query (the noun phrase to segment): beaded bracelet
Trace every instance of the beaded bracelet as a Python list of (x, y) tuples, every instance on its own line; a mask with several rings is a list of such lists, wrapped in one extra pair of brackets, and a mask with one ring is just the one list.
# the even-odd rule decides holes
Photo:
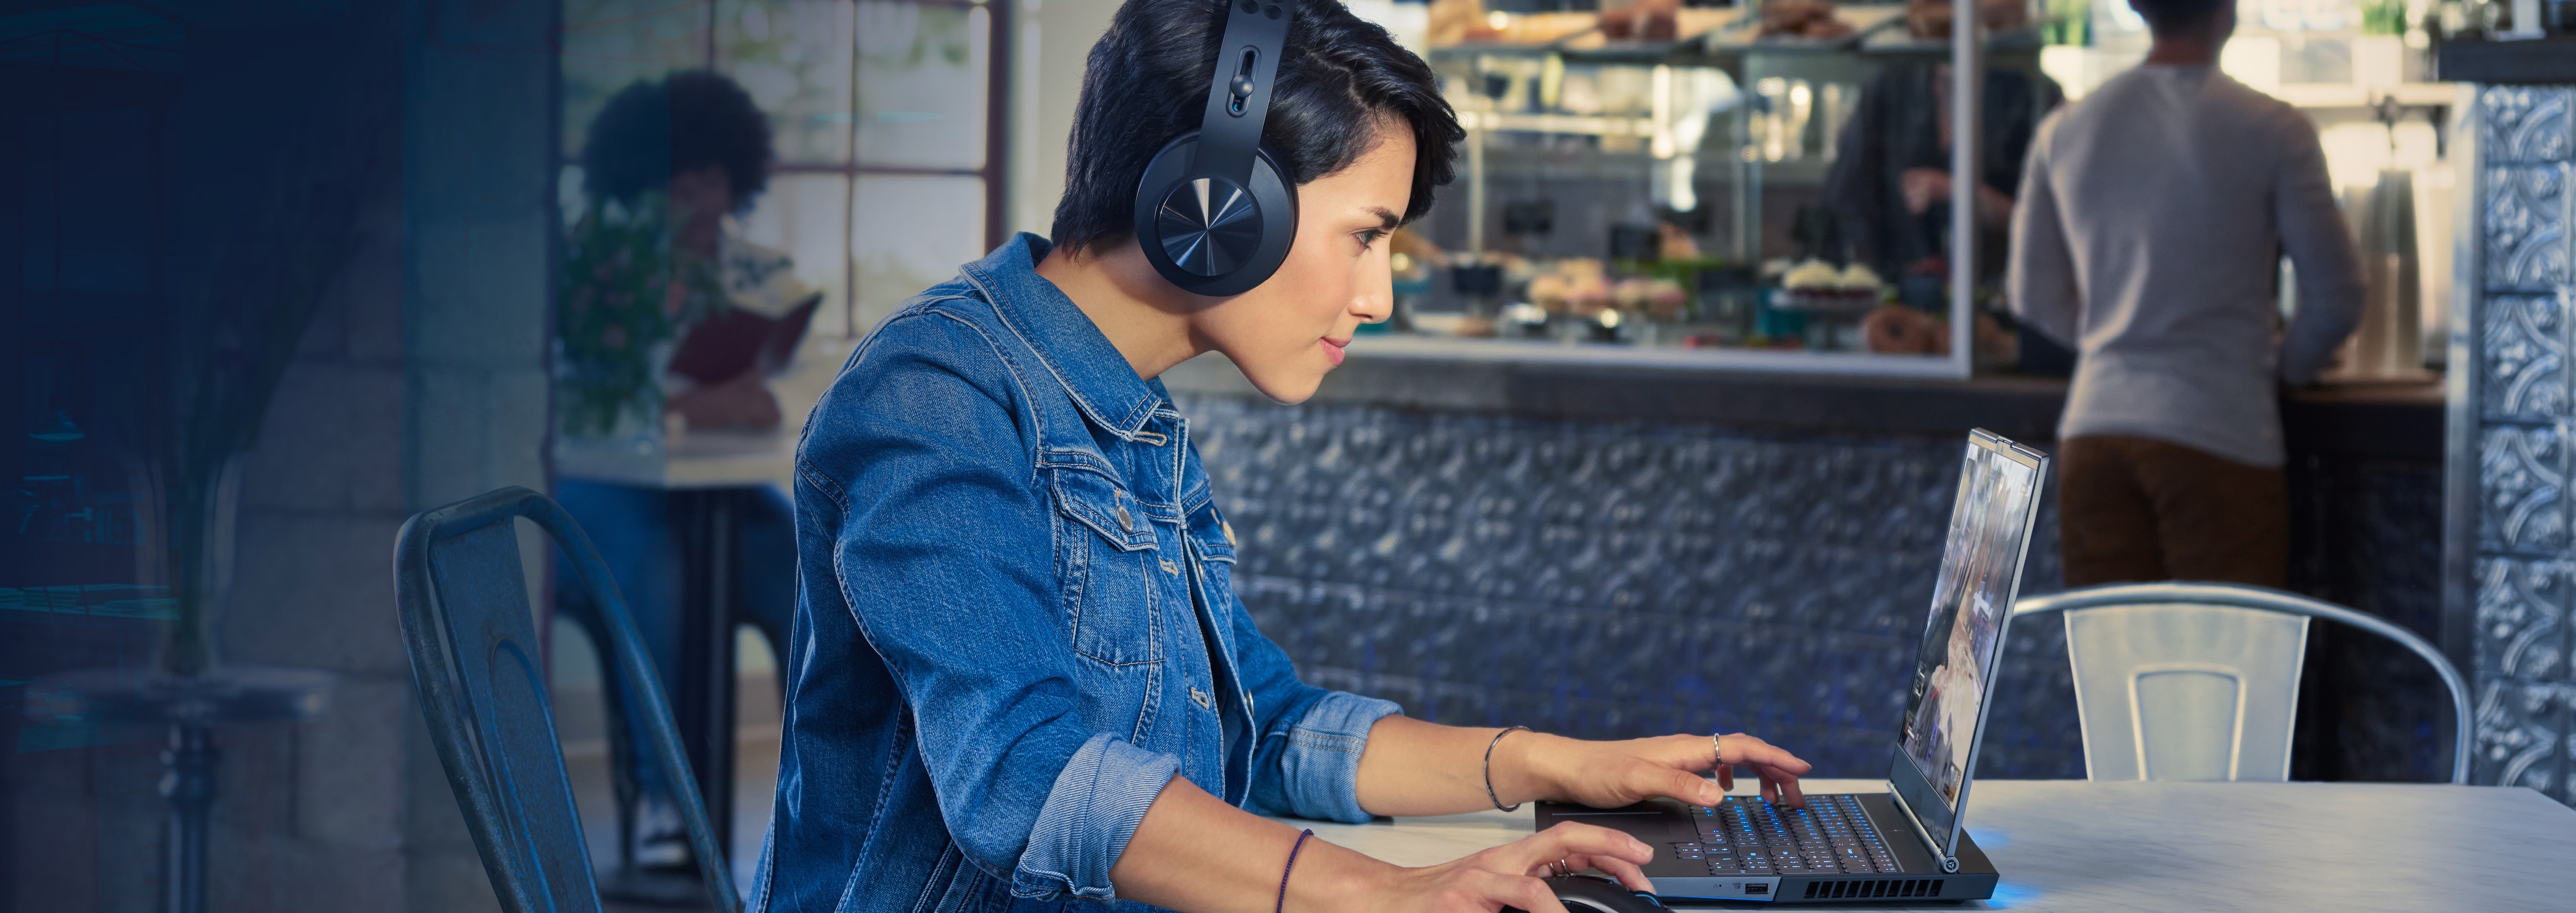
[(1494, 789), (1491, 779), (1491, 756), (1495, 747), (1502, 737), (1513, 731), (1530, 731), (1528, 727), (1515, 725), (1499, 731), (1489, 744), (1484, 754), (1483, 771), (1484, 780), (1489, 799), (1497, 810), (1508, 812), (1516, 811), (1520, 806), (1520, 802), (1507, 807), (1500, 803), (1499, 798)]
[(1310, 828), (1302, 831), (1289, 856), (1287, 864), (1283, 871), (1282, 881), (1274, 908), (1274, 913), (1284, 913), (1284, 902), (1287, 883), (1295, 862), (1304, 842), (1314, 834)]

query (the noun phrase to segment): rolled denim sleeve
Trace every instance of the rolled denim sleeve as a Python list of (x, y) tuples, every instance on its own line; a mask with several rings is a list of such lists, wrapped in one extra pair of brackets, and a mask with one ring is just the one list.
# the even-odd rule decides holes
[(1275, 643), (1259, 632), (1239, 599), (1229, 599), (1231, 635), (1241, 680), (1252, 700), (1259, 739), (1245, 808), (1256, 813), (1352, 823), (1366, 822), (1373, 815), (1357, 801), (1356, 777), (1373, 725), (1380, 719), (1403, 712), (1394, 702), (1312, 686), (1299, 680), (1289, 659)]
[(809, 428), (798, 469), (810, 489), (834, 501), (833, 580), (867, 644), (883, 660), (912, 717), (912, 738), (951, 838), (969, 862), (1023, 896), (1110, 898), (1109, 870), (1178, 762), (1085, 726), (1070, 652), (1059, 633), (1051, 508), (1034, 479), (1032, 452), (1016, 452), (1007, 442), (1027, 443), (1025, 408), (1012, 388), (973, 380), (1006, 376), (976, 329), (932, 312), (890, 318), (856, 357), (881, 362), (846, 372), (816, 412), (831, 415), (829, 427)]
[(1356, 775), (1373, 725), (1381, 718), (1402, 713), (1394, 702), (1337, 691), (1323, 691), (1301, 715), (1271, 737), (1277, 746), (1273, 762), (1273, 789), (1266, 795), (1256, 788), (1255, 798), (1277, 803), (1263, 812), (1351, 823), (1367, 822), (1372, 816), (1356, 799)]
[(1114, 899), (1108, 874), (1160, 792), (1179, 771), (1177, 757), (1147, 751), (1102, 732), (1085, 743), (1065, 765), (1040, 812), (1014, 879), (1014, 895), (1045, 898), (1061, 892), (1088, 899)]

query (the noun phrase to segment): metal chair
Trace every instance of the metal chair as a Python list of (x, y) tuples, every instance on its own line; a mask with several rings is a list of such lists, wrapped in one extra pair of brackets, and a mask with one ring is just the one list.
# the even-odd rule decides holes
[(741, 905), (717, 845), (648, 654), (615, 585), (584, 533), (549, 497), (513, 486), (423, 513), (406, 522), (396, 543), (395, 578), (405, 644), (431, 737), (501, 905), (512, 913), (600, 910), (594, 878), (564, 766), (523, 573), (514, 519), (530, 519), (556, 541), (604, 614), (612, 635), (603, 646), (636, 694), (638, 728), (667, 770), (679, 771), (673, 791), (715, 910), (738, 913)]
[(2451, 783), (2467, 783), (2472, 720), (2467, 685), (2458, 671), (2436, 648), (2408, 630), (2351, 609), (2277, 590), (2247, 586), (2174, 582), (2101, 586), (2020, 600), (2012, 610), (2016, 617), (2063, 610), (2090, 780), (2287, 780), (2291, 734), (2309, 618), (2332, 620), (2397, 641), (2432, 665), (2449, 690), (2455, 717)]

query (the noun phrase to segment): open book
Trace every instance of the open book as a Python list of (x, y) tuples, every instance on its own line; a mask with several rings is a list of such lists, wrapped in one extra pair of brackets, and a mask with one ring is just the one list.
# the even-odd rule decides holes
[(755, 370), (766, 376), (779, 372), (790, 363), (823, 297), (823, 292), (806, 287), (793, 277), (792, 260), (783, 253), (738, 240), (727, 233), (719, 255), (728, 306), (689, 328), (672, 353), (668, 371), (700, 387), (719, 384)]

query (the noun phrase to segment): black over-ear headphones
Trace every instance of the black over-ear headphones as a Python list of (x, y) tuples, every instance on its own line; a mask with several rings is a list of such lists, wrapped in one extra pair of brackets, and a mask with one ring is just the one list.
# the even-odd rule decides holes
[(1293, 17), (1293, 0), (1225, 0), (1229, 8), (1201, 128), (1174, 138), (1154, 155), (1141, 177), (1135, 197), (1133, 225), (1142, 249), (1160, 274), (1183, 289), (1200, 295), (1227, 296), (1245, 292), (1269, 278), (1284, 260), (1294, 236), (1297, 218), (1295, 193), (1276, 157), (1260, 141), (1285, 38)]

